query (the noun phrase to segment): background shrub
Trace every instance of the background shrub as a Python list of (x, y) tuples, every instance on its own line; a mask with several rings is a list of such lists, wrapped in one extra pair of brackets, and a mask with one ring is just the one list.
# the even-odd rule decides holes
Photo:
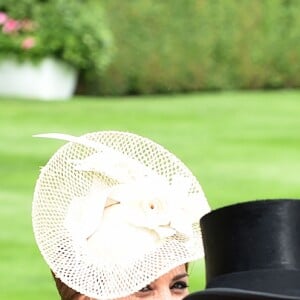
[[(113, 49), (113, 44), (110, 31), (106, 24), (105, 15), (100, 1), (96, 0), (85, 0), (87, 1), (75, 0), (70, 1), (62, 0), (0, 0), (0, 11), (3, 17), (7, 19), (0, 22), (0, 60), (10, 57), (20, 60), (28, 59), (34, 61), (36, 61), (48, 56), (60, 59), (74, 66), (79, 70), (89, 70), (90, 73), (101, 73), (111, 60)], [(23, 47), (23, 42), (30, 38), (32, 42), (30, 47)], [(11, 23), (9, 30), (5, 30), (10, 21)]]
[(111, 28), (114, 35), (117, 51), (113, 61), (105, 73), (98, 77), (93, 77), (87, 72), (85, 78), (84, 92), (95, 94), (111, 94), (119, 95), (126, 94), (184, 92), (202, 90), (232, 89), (283, 88), (294, 88), (300, 86), (300, 20), (299, 16), (300, 8), (300, 1), (294, 0), (169, 0), (162, 1), (154, 0), (134, 0), (130, 1), (104, 0), (103, 4), (107, 12)]

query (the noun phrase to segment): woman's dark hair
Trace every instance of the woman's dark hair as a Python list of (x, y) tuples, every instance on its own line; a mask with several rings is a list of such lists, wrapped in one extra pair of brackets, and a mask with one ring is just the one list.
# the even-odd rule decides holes
[(57, 289), (61, 298), (61, 300), (74, 300), (74, 296), (76, 295), (80, 295), (80, 293), (76, 291), (69, 287), (58, 278), (55, 275), (52, 271), (51, 271), (53, 278), (54, 278)]

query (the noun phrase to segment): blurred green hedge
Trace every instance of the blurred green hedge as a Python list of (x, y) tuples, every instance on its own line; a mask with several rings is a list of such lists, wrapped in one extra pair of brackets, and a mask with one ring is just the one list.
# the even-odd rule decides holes
[(181, 92), (201, 90), (232, 89), (283, 88), (300, 87), (300, 0), (163, 0), (133, 0), (129, 1), (109, 0), (103, 0), (114, 37), (117, 49), (113, 62), (101, 77), (96, 77), (91, 74), (86, 74), (83, 89), (93, 94), (109, 94), (113, 95), (169, 92)]

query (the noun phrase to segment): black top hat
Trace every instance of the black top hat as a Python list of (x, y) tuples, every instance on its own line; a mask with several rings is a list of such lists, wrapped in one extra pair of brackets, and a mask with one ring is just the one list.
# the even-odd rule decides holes
[(205, 254), (206, 276), (207, 285), (205, 290), (190, 294), (184, 300), (245, 299), (300, 299), (300, 200), (294, 199), (271, 199), (246, 202), (225, 207), (215, 210), (202, 217), (200, 223), (202, 231)]

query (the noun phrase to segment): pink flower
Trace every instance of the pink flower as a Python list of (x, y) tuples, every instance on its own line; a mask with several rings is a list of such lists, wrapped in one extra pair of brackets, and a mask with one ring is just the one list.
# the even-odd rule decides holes
[(7, 20), (8, 19), (7, 15), (3, 12), (0, 11), (0, 25), (4, 24)]
[(18, 31), (20, 27), (19, 21), (12, 19), (7, 19), (3, 26), (3, 29), (2, 29), (4, 33), (12, 33)]
[(34, 37), (29, 37), (25, 38), (22, 42), (21, 46), (22, 48), (28, 50), (26, 49), (30, 49), (32, 48), (36, 45), (36, 41)]

